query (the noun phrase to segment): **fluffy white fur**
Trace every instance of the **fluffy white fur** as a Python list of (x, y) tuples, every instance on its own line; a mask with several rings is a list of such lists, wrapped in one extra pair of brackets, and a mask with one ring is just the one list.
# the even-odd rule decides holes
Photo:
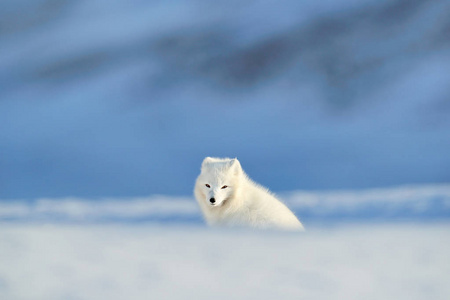
[(297, 218), (287, 207), (265, 188), (255, 183), (246, 175), (237, 159), (205, 157), (201, 167), (201, 172), (196, 181), (194, 194), (200, 206), (206, 221), (210, 225), (239, 226), (247, 226), (257, 228), (271, 228), (291, 230), (303, 230), (303, 226)]

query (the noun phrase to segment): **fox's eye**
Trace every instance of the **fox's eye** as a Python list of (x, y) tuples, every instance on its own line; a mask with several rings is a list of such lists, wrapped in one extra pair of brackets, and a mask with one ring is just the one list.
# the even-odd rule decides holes
[(209, 184), (205, 184), (206, 187), (210, 188), (210, 185)]
[(229, 186), (225, 185), (220, 189), (224, 189), (228, 187)]

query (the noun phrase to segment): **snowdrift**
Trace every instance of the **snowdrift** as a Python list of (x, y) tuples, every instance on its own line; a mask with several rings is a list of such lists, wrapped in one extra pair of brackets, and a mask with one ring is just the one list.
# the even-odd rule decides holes
[[(428, 186), (405, 186), (392, 188), (322, 192), (300, 191), (280, 194), (280, 197), (296, 214), (305, 224), (318, 222), (322, 223), (356, 221), (417, 221), (450, 220), (450, 185), (430, 185)], [(65, 198), (57, 199), (38, 199), (31, 201), (0, 201), (0, 221), (29, 222), (73, 222), (77, 223), (88, 222), (100, 223), (105, 222), (149, 222), (183, 224), (189, 223), (196, 224), (202, 224), (201, 214), (196, 201), (189, 197), (172, 197), (155, 195), (150, 197), (132, 198), (98, 199)]]

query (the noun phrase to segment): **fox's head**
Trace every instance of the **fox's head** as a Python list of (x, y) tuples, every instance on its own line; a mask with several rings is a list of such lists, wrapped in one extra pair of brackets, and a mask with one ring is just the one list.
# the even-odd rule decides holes
[(216, 158), (206, 157), (203, 162), (201, 168), (201, 173), (197, 180), (197, 187), (198, 191), (207, 204), (213, 206), (220, 206), (233, 197), (239, 183), (240, 176), (242, 176), (242, 169), (240, 163), (236, 158), (232, 159), (226, 158)]

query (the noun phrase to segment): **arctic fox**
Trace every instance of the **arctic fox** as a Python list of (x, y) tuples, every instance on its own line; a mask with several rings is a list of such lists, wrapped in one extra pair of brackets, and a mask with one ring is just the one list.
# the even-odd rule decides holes
[(194, 194), (199, 204), (207, 223), (211, 225), (238, 226), (247, 226), (257, 228), (271, 228), (291, 230), (304, 230), (303, 226), (293, 213), (281, 202), (265, 188), (252, 181), (244, 172), (239, 162), (236, 158), (232, 159), (228, 158), (216, 158), (206, 157), (203, 162), (201, 168), (201, 172), (196, 181)]

